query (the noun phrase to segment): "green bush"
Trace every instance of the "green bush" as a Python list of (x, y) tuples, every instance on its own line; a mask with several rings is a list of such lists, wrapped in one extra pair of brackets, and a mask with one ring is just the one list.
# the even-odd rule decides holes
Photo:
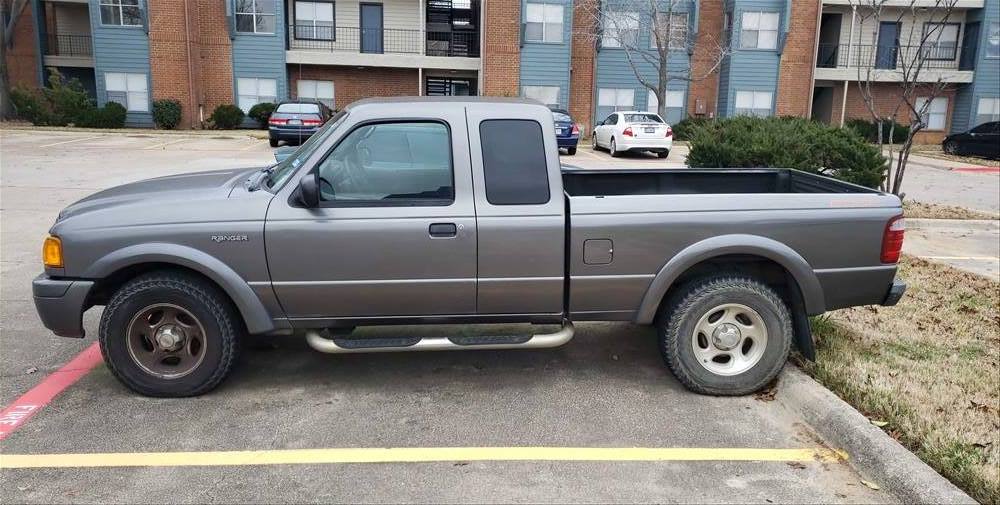
[(264, 102), (253, 105), (246, 115), (257, 121), (261, 128), (267, 128), (270, 116), (274, 111), (277, 106), (276, 104), (268, 102)]
[(109, 102), (100, 108), (91, 106), (80, 113), (77, 124), (78, 126), (94, 128), (123, 128), (126, 122), (127, 112), (126, 108), (122, 105), (116, 102)]
[(704, 125), (711, 121), (711, 119), (699, 117), (688, 117), (673, 125), (672, 126), (674, 140), (687, 141), (691, 139), (694, 129)]
[(18, 118), (31, 122), (33, 125), (48, 125), (51, 119), (43, 96), (36, 91), (22, 88), (13, 88), (10, 93), (10, 101)]
[(182, 116), (182, 106), (180, 102), (174, 99), (160, 99), (153, 102), (152, 112), (153, 120), (157, 127), (163, 129), (173, 129), (180, 123)]
[(244, 112), (237, 106), (229, 104), (218, 105), (209, 118), (216, 129), (232, 129), (238, 126), (242, 123), (245, 116)]
[[(850, 119), (845, 122), (845, 127), (854, 130), (856, 133), (869, 142), (874, 143), (878, 143), (878, 128), (874, 121), (859, 119)], [(890, 143), (890, 129), (892, 132), (892, 143), (897, 144), (904, 143), (909, 133), (909, 127), (890, 121), (883, 121), (882, 127), (883, 133), (883, 143)]]
[(882, 180), (885, 160), (876, 147), (867, 143), (851, 129), (835, 128), (801, 118), (763, 118), (742, 116), (711, 121), (694, 129), (687, 161), (688, 166), (695, 168), (756, 168), (760, 167), (791, 168), (832, 177), (873, 188), (878, 187)]
[(49, 110), (51, 114), (49, 124), (59, 126), (64, 126), (71, 123), (78, 123), (81, 112), (93, 106), (93, 102), (78, 79), (74, 78), (67, 80), (55, 69), (50, 69), (48, 86), (41, 91), (48, 102)]

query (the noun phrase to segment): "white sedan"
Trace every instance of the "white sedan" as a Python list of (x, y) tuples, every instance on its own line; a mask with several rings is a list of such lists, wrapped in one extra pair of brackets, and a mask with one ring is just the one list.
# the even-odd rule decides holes
[(648, 112), (628, 111), (619, 111), (611, 114), (602, 122), (596, 125), (592, 135), (592, 145), (594, 149), (607, 148), (612, 157), (616, 157), (625, 151), (648, 151), (656, 153), (660, 158), (666, 158), (671, 150), (673, 138), (672, 128), (657, 114)]

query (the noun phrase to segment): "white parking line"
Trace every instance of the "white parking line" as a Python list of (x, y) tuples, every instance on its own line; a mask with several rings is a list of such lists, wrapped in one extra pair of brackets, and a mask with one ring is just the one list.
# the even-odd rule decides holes
[(163, 147), (183, 142), (190, 139), (185, 137), (154, 145), (143, 148), (143, 150), (149, 150), (163, 148)]
[(102, 136), (93, 136), (89, 137), (77, 138), (74, 139), (52, 143), (39, 146), (41, 148), (45, 148), (76, 142), (100, 138)]

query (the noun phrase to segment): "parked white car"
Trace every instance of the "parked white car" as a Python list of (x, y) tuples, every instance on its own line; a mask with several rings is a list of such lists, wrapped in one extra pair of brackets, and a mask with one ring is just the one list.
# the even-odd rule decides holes
[(592, 135), (592, 145), (595, 150), (603, 148), (608, 150), (612, 157), (616, 157), (625, 151), (648, 151), (656, 153), (660, 158), (666, 158), (671, 150), (673, 138), (672, 128), (657, 114), (648, 112), (632, 111), (619, 111), (611, 114), (602, 122), (596, 125)]

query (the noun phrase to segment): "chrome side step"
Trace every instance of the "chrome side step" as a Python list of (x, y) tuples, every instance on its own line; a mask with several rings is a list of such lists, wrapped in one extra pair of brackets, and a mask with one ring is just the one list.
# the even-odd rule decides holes
[(371, 339), (324, 338), (318, 330), (308, 330), (305, 334), (307, 342), (312, 348), (320, 352), (337, 354), (356, 353), (457, 350), (535, 349), (556, 347), (566, 344), (574, 337), (574, 325), (567, 320), (559, 331), (548, 334), (537, 334), (529, 336), (476, 336), (409, 338)]

